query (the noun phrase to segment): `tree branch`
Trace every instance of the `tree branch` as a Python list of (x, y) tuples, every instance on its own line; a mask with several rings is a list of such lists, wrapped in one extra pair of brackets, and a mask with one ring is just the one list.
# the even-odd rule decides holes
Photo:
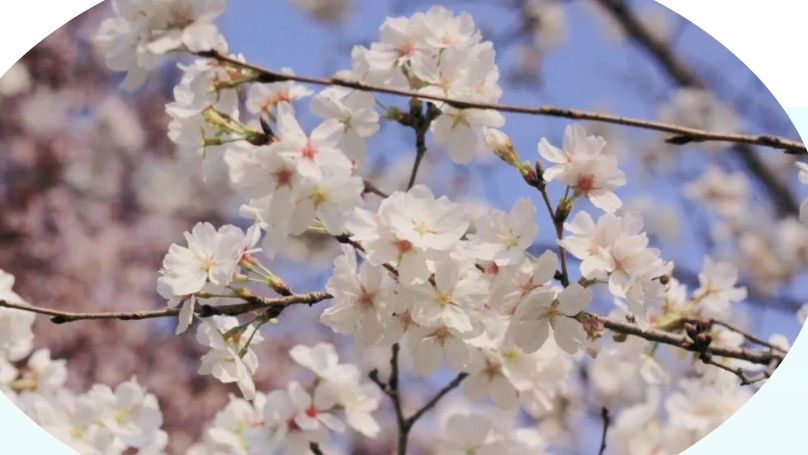
[(713, 132), (700, 129), (641, 119), (583, 110), (571, 109), (548, 105), (535, 107), (466, 101), (440, 96), (334, 78), (320, 78), (308, 76), (285, 74), (255, 65), (239, 61), (213, 51), (195, 53), (200, 57), (212, 58), (223, 63), (254, 72), (258, 82), (270, 83), (284, 81), (294, 81), (326, 86), (339, 86), (362, 91), (388, 94), (445, 103), (459, 109), (473, 108), (478, 109), (489, 109), (504, 112), (595, 121), (664, 132), (673, 134), (672, 143), (709, 141), (756, 145), (782, 150), (787, 153), (798, 155), (808, 155), (808, 151), (804, 143), (779, 136)]
[(745, 360), (751, 363), (776, 367), (784, 358), (784, 353), (769, 351), (758, 351), (741, 347), (730, 347), (721, 345), (711, 344), (705, 347), (695, 343), (684, 334), (677, 334), (653, 328), (643, 328), (636, 324), (587, 312), (582, 312), (575, 318), (584, 323), (588, 318), (593, 318), (603, 324), (604, 328), (611, 330), (617, 333), (637, 336), (647, 340), (673, 346), (687, 351), (699, 353), (706, 353), (717, 356)]
[(721, 326), (729, 330), (737, 333), (741, 335), (746, 339), (751, 342), (768, 348), (786, 354), (787, 350), (770, 343), (755, 335), (740, 329), (726, 322), (714, 319), (710, 319), (703, 321), (692, 319), (685, 319), (684, 322), (700, 322), (706, 324), (708, 328), (713, 325)]
[(309, 447), (311, 451), (314, 455), (324, 455), (318, 444), (314, 442), (309, 443)]
[(449, 383), (445, 386), (423, 406), (410, 417), (406, 421), (408, 432), (416, 422), (427, 412), (431, 409), (447, 394), (452, 390), (456, 388), (468, 377), (468, 373), (461, 372)]
[[(272, 308), (280, 309), (295, 304), (306, 304), (311, 305), (332, 298), (331, 294), (321, 291), (317, 291), (305, 294), (298, 294), (275, 298), (268, 298), (256, 296), (242, 297), (246, 302), (233, 304), (214, 306), (199, 303), (195, 309), (195, 313), (200, 317), (208, 317), (216, 315), (227, 315), (234, 316), (257, 310), (266, 310)], [(50, 316), (53, 323), (59, 324), (83, 320), (138, 320), (177, 316), (181, 308), (166, 308), (158, 310), (123, 312), (76, 313), (55, 310), (47, 308), (26, 305), (0, 300), (0, 307), (20, 310)]]

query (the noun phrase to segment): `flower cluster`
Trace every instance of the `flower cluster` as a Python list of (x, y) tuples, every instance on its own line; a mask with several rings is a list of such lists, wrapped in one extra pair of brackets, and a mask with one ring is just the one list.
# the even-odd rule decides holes
[[(311, 387), (306, 388), (296, 381), (289, 382), (285, 389), (275, 390), (267, 394), (258, 393), (251, 402), (231, 396), (230, 401), (218, 414), (206, 432), (204, 441), (191, 448), (190, 453), (235, 453), (239, 454), (272, 453), (283, 450), (288, 454), (308, 454), (310, 443), (327, 444), (330, 431), (343, 433), (348, 427), (368, 437), (374, 437), (381, 429), (372, 414), (377, 408), (380, 400), (378, 388), (373, 383), (361, 381), (361, 371), (352, 364), (340, 363), (334, 346), (325, 342), (314, 346), (296, 345), (290, 351), (290, 355), (296, 363), (314, 372), (316, 378)], [(337, 417), (338, 411), (344, 418)]]
[(581, 260), (580, 270), (584, 278), (595, 281), (607, 281), (611, 294), (627, 300), (629, 310), (642, 319), (653, 308), (661, 307), (664, 295), (664, 287), (659, 278), (670, 273), (670, 265), (661, 259), (659, 250), (648, 247), (649, 241), (646, 233), (642, 231), (643, 222), (639, 214), (630, 212), (620, 216), (609, 213), (601, 215), (596, 223), (588, 212), (577, 212), (570, 222), (565, 224), (565, 229), (571, 233), (558, 243), (573, 255)]
[(123, 83), (125, 88), (134, 89), (141, 85), (150, 71), (159, 65), (159, 56), (174, 51), (186, 51), (195, 52), (224, 47), (223, 39), (213, 21), (224, 11), (228, 0), (114, 0), (112, 4), (116, 15), (103, 21), (95, 38), (96, 44), (104, 55), (107, 66), (114, 71), (124, 71), (128, 73)]
[(227, 225), (217, 230), (209, 223), (197, 223), (191, 232), (186, 232), (185, 237), (188, 247), (172, 244), (164, 259), (157, 285), (157, 290), (160, 295), (168, 300), (168, 306), (173, 309), (181, 304), (177, 334), (184, 332), (192, 321), (198, 294), (203, 293), (208, 304), (215, 304), (219, 296), (226, 296), (230, 294), (227, 288), (240, 270), (240, 265), (249, 254), (259, 250), (254, 248), (260, 237), (260, 232), (255, 225), (245, 232), (233, 225)]
[(435, 453), (439, 455), (451, 455), (464, 453), (483, 454), (497, 454), (512, 455), (533, 454), (540, 455), (545, 453), (548, 442), (537, 429), (528, 427), (518, 428), (512, 423), (514, 416), (503, 413), (488, 414), (477, 411), (450, 409), (442, 419), (442, 426), (441, 437), (437, 439), (435, 446)]
[[(340, 333), (352, 335), (360, 346), (400, 343), (416, 372), (425, 376), (439, 369), (443, 356), (453, 370), (470, 373), (465, 392), (476, 400), (489, 396), (505, 408), (538, 399), (534, 391), (541, 390), (544, 397), (550, 396), (569, 370), (557, 366), (566, 364), (564, 351), (575, 354), (585, 343), (586, 337), (580, 323), (573, 319), (589, 302), (591, 291), (576, 285), (560, 291), (547, 283), (555, 274), (557, 258), (551, 251), (534, 261), (525, 255), (523, 247), (531, 243), (538, 229), (534, 219), (537, 210), (525, 199), (520, 199), (508, 213), (493, 209), (479, 218), (477, 234), (465, 236), (471, 224), (461, 207), (444, 197), (436, 198), (426, 186), (416, 186), (407, 192), (396, 192), (382, 202), (375, 214), (358, 208), (347, 224), (352, 239), (363, 246), (361, 265), (354, 248), (345, 245), (343, 255), (335, 260), (333, 273), (325, 288), (334, 296), (334, 304), (322, 313), (321, 321)], [(546, 368), (552, 361), (557, 368)], [(554, 342), (547, 342), (552, 332)]]
[[(358, 46), (353, 49), (353, 69), (342, 73), (342, 77), (396, 88), (416, 90), (421, 93), (468, 101), (496, 102), (503, 93), (498, 83), (499, 75), (492, 43), (484, 41), (470, 14), (455, 15), (441, 6), (434, 6), (424, 13), (417, 13), (410, 17), (388, 18), (380, 28), (381, 41), (373, 43), (369, 48)], [(441, 102), (438, 106), (440, 114), (430, 126), (436, 143), (444, 145), (451, 159), (460, 164), (469, 163), (484, 145), (482, 135), (484, 127), (502, 127), (505, 118), (497, 111), (476, 109), (460, 109)]]
[[(81, 453), (111, 455), (134, 453), (143, 455), (160, 453), (167, 441), (167, 435), (162, 429), (162, 415), (155, 396), (149, 393), (133, 378), (113, 388), (97, 383), (87, 393), (79, 394), (66, 388), (67, 374), (67, 361), (52, 359), (49, 349), (33, 350), (33, 326), (35, 313), (14, 309), (0, 308), (0, 390), (35, 422), (67, 445)], [(13, 292), (14, 277), (0, 269), (0, 299), (24, 305), (23, 299)]]

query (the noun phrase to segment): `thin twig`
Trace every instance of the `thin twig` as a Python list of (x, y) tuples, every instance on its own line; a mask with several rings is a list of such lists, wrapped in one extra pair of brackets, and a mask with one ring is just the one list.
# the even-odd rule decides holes
[(404, 416), (401, 403), (401, 398), (399, 390), (399, 353), (400, 347), (398, 343), (394, 343), (391, 349), (391, 358), (390, 362), (391, 368), (391, 373), (387, 385), (388, 395), (391, 399), (394, 408), (398, 429), (397, 455), (406, 455), (408, 442), (408, 431), (405, 417)]
[(318, 444), (314, 442), (309, 443), (309, 447), (311, 451), (314, 455), (324, 455)]
[[(244, 297), (245, 302), (241, 303), (215, 306), (198, 304), (194, 312), (200, 317), (207, 317), (217, 315), (229, 315), (234, 316), (257, 310), (263, 310), (274, 307), (280, 308), (296, 304), (306, 304), (311, 305), (334, 297), (330, 294), (321, 290), (309, 293), (275, 298), (267, 298), (255, 296)], [(0, 306), (50, 316), (52, 322), (59, 324), (83, 320), (138, 320), (177, 316), (181, 308), (166, 308), (158, 310), (154, 310), (127, 312), (106, 312), (84, 313), (66, 312), (52, 309), (21, 304), (0, 300)]]
[(699, 358), (703, 363), (711, 365), (736, 375), (741, 380), (740, 385), (751, 385), (766, 379), (770, 377), (771, 373), (767, 370), (765, 370), (760, 374), (753, 378), (751, 377), (740, 367), (734, 369), (714, 360), (711, 355), (705, 353), (699, 356)]
[(548, 105), (535, 107), (464, 101), (448, 97), (380, 86), (336, 78), (322, 78), (282, 73), (248, 63), (242, 62), (214, 51), (208, 51), (195, 54), (201, 57), (211, 58), (236, 67), (254, 72), (258, 75), (258, 82), (269, 82), (292, 81), (328, 86), (340, 86), (361, 91), (381, 93), (433, 101), (448, 104), (459, 109), (489, 109), (504, 112), (596, 121), (669, 133), (676, 135), (671, 139), (673, 143), (713, 141), (755, 145), (782, 150), (791, 154), (808, 155), (808, 151), (804, 143), (786, 138), (772, 135), (753, 135), (715, 132), (661, 122), (614, 115), (598, 112), (566, 108)]
[[(561, 217), (560, 207), (554, 209), (546, 188), (547, 186), (541, 174), (541, 169), (537, 169), (535, 177), (525, 178), (526, 182), (531, 186), (535, 188), (540, 192), (542, 199), (554, 226), (557, 240), (559, 243), (563, 238), (563, 226), (566, 216)], [(558, 279), (564, 287), (569, 286), (569, 277), (566, 256), (566, 251), (561, 245), (557, 243), (558, 254), (561, 268), (561, 275)]]
[(437, 405), (438, 402), (447, 394), (452, 390), (458, 387), (468, 375), (469, 373), (461, 372), (449, 383), (445, 386), (422, 407), (406, 420), (408, 432), (412, 427), (424, 414)]
[(622, 334), (637, 336), (649, 341), (670, 345), (687, 351), (700, 353), (705, 352), (712, 355), (744, 360), (757, 364), (767, 365), (775, 368), (784, 358), (783, 354), (770, 351), (756, 351), (749, 348), (724, 346), (712, 343), (705, 347), (700, 346), (689, 339), (686, 335), (673, 333), (653, 328), (644, 328), (634, 323), (622, 321), (617, 319), (586, 312), (582, 312), (577, 317), (578, 321), (583, 321), (587, 318), (593, 318), (603, 324), (604, 328)]
[(603, 423), (602, 430), (601, 444), (599, 450), (598, 455), (604, 455), (607, 447), (606, 442), (607, 436), (607, 432), (611, 422), (611, 420), (608, 408), (604, 407), (601, 410), (601, 418)]
[(389, 198), (389, 195), (381, 190), (371, 182), (367, 180), (364, 180), (364, 189), (363, 193), (367, 193), (374, 194), (378, 196), (383, 199)]
[(786, 355), (787, 350), (766, 341), (759, 337), (726, 322), (715, 319), (709, 319), (705, 321), (701, 321), (693, 319), (685, 319), (684, 322), (702, 322), (709, 326), (714, 325), (721, 326), (731, 331), (738, 333), (751, 342), (780, 352)]
[(407, 187), (407, 191), (414, 186), (420, 165), (427, 151), (426, 142), (426, 129), (415, 128), (416, 140), (416, 154)]

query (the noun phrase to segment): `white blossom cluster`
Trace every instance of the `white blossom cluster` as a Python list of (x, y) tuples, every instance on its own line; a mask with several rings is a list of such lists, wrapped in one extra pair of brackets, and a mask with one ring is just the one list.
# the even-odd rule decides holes
[(125, 88), (134, 89), (141, 85), (150, 71), (155, 69), (159, 63), (159, 56), (174, 51), (186, 51), (195, 52), (209, 50), (221, 46), (221, 37), (216, 26), (213, 22), (226, 8), (227, 0), (114, 0), (112, 4), (115, 15), (102, 23), (95, 39), (97, 47), (104, 55), (107, 66), (113, 71), (125, 71), (127, 74), (123, 84)]
[[(143, 455), (161, 454), (169, 438), (161, 428), (163, 424), (162, 416), (155, 396), (149, 393), (133, 378), (113, 388), (102, 384), (95, 384), (85, 393), (79, 394), (65, 387), (67, 379), (67, 365), (65, 360), (52, 359), (49, 349), (33, 350), (33, 326), (35, 313), (0, 307), (0, 390), (35, 422), (70, 447), (82, 454), (121, 455), (128, 452)], [(15, 277), (0, 269), (0, 299), (23, 305), (28, 304), (12, 290)]]
[[(381, 41), (373, 43), (369, 48), (358, 46), (352, 50), (353, 69), (339, 74), (344, 78), (401, 89), (410, 89), (428, 95), (444, 96), (463, 101), (494, 102), (499, 100), (502, 90), (498, 83), (499, 74), (492, 42), (484, 41), (471, 16), (466, 13), (456, 16), (450, 11), (440, 6), (434, 6), (425, 13), (417, 13), (410, 17), (388, 18), (380, 28)], [(486, 127), (502, 127), (505, 118), (497, 111), (476, 109), (460, 109), (445, 103), (437, 103), (442, 114), (430, 124), (435, 143), (443, 145), (452, 160), (460, 164), (469, 163), (484, 146), (482, 130)]]
[[(344, 244), (325, 287), (332, 299), (319, 321), (337, 333), (351, 336), (357, 350), (395, 346), (413, 372), (424, 377), (441, 373), (443, 366), (460, 375), (464, 395), (474, 403), (494, 402), (493, 414), (462, 411), (448, 415), (434, 449), (439, 454), (543, 454), (553, 441), (551, 426), (562, 427), (585, 398), (576, 374), (583, 364), (596, 399), (618, 415), (609, 442), (619, 454), (676, 453), (705, 435), (748, 400), (752, 390), (738, 388), (734, 371), (761, 372), (761, 365), (714, 357), (723, 370), (691, 358), (670, 356), (685, 374), (678, 378), (667, 369), (666, 348), (635, 336), (603, 340), (604, 328), (589, 311), (597, 290), (614, 302), (613, 320), (680, 334), (690, 331), (686, 319), (731, 319), (733, 304), (748, 297), (735, 265), (706, 257), (695, 291), (671, 278), (673, 267), (652, 245), (640, 214), (625, 210), (618, 191), (627, 181), (605, 139), (573, 124), (566, 128), (560, 149), (542, 137), (535, 147), (548, 166), (523, 162), (503, 131), (505, 118), (495, 110), (467, 109), (436, 101), (425, 108), (423, 95), (495, 104), (502, 94), (493, 44), (484, 40), (471, 17), (436, 6), (408, 17), (389, 18), (381, 25), (379, 42), (352, 50), (352, 69), (339, 73), (338, 78), (416, 92), (407, 110), (384, 106), (370, 93), (337, 86), (315, 92), (281, 77), (267, 82), (238, 55), (228, 57), (226, 42), (212, 21), (225, 10), (226, 0), (114, 0), (114, 16), (103, 23), (96, 39), (110, 69), (128, 72), (124, 85), (136, 88), (168, 51), (225, 57), (203, 58), (181, 67), (183, 75), (166, 110), (171, 118), (168, 135), (181, 153), (202, 158), (205, 173), (225, 174), (240, 200), (239, 214), (253, 223), (249, 229), (200, 222), (184, 234), (185, 244), (171, 244), (162, 262), (156, 290), (178, 314), (178, 336), (198, 321), (195, 339), (206, 348), (198, 372), (238, 386), (242, 397), (232, 396), (187, 455), (308, 454), (312, 442), (329, 453), (340, 453), (330, 436), (350, 429), (370, 439), (382, 433), (375, 415), (383, 394), (357, 366), (341, 362), (333, 344), (294, 345), (289, 356), (316, 376), (309, 384), (295, 381), (268, 393), (257, 391), (253, 378), (260, 364), (253, 347), (265, 339), (259, 329), (273, 317), (266, 313), (247, 321), (235, 316), (204, 314), (224, 304), (243, 303), (256, 296), (242, 284), (259, 283), (281, 295), (292, 292), (254, 255), (259, 252), (270, 259), (286, 248), (292, 237), (311, 232), (329, 234)], [(157, 401), (133, 379), (114, 388), (97, 384), (82, 396), (65, 389), (65, 362), (51, 360), (48, 350), (32, 351), (33, 313), (0, 308), (0, 387), (34, 420), (80, 453), (162, 455), (167, 439)], [(382, 119), (403, 121), (417, 108), (429, 126), (430, 137), (457, 164), (467, 164), (487, 145), (542, 193), (551, 184), (565, 191), (552, 216), (558, 225), (557, 244), (535, 256), (528, 253), (539, 235), (536, 204), (529, 197), (518, 198), (508, 212), (490, 208), (474, 218), (459, 204), (421, 184), (389, 195), (373, 207), (364, 200), (365, 183), (359, 173), (368, 154), (366, 141), (379, 131)], [(723, 217), (743, 213), (748, 188), (713, 169), (686, 190), (690, 197), (713, 203)], [(726, 347), (742, 347), (746, 340), (737, 332), (712, 326), (707, 336)], [(295, 104), (307, 97), (318, 124), (304, 130)], [(700, 98), (684, 93), (678, 103), (701, 113), (700, 123), (717, 122), (715, 112), (690, 106)], [(23, 302), (11, 289), (14, 277), (0, 273), (0, 299)], [(514, 428), (521, 412), (544, 424), (536, 428)], [(601, 213), (596, 217), (576, 203), (585, 198)], [(800, 165), (800, 181), (808, 183), (808, 166)], [(299, 2), (302, 7), (320, 11), (315, 2)], [(567, 267), (566, 258), (579, 260), (578, 268)], [(787, 341), (777, 338), (771, 342), (787, 349)], [(808, 201), (800, 209), (805, 223)]]
[(251, 401), (231, 396), (228, 404), (219, 412), (206, 430), (204, 440), (189, 449), (189, 455), (242, 454), (277, 453), (281, 450), (288, 454), (308, 454), (310, 443), (328, 444), (330, 432), (343, 433), (349, 428), (371, 438), (380, 432), (380, 426), (372, 415), (380, 403), (380, 393), (376, 385), (362, 379), (361, 371), (355, 365), (340, 363), (334, 345), (321, 343), (312, 347), (297, 345), (290, 350), (290, 356), (298, 364), (314, 373), (316, 378), (312, 386), (306, 387), (296, 381), (289, 382), (285, 389), (275, 390), (267, 394), (257, 393)]

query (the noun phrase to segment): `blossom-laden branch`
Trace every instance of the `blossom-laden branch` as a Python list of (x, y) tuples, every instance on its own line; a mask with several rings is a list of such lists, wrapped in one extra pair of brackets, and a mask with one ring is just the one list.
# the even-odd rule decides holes
[(637, 336), (646, 340), (676, 347), (690, 352), (705, 353), (716, 356), (743, 360), (756, 364), (771, 366), (773, 361), (778, 366), (785, 356), (782, 352), (773, 352), (773, 350), (758, 351), (741, 347), (731, 347), (710, 343), (704, 346), (694, 341), (687, 336), (653, 328), (644, 328), (635, 323), (622, 321), (618, 319), (587, 312), (583, 312), (576, 317), (580, 322), (586, 322), (593, 319), (602, 324), (604, 328), (620, 334)]
[[(278, 311), (293, 304), (303, 304), (312, 305), (332, 297), (329, 293), (322, 291), (315, 291), (304, 294), (295, 294), (288, 296), (273, 298), (254, 296), (243, 297), (245, 303), (239, 303), (215, 306), (201, 304), (194, 310), (199, 317), (207, 317), (217, 315), (235, 316), (258, 310), (273, 310)], [(15, 309), (50, 316), (53, 323), (60, 324), (82, 320), (139, 320), (178, 316), (181, 308), (166, 308), (158, 310), (152, 310), (128, 312), (108, 312), (86, 313), (67, 312), (46, 308), (26, 305), (0, 300), (0, 307)]]
[(256, 81), (267, 83), (290, 81), (326, 86), (338, 86), (363, 91), (415, 98), (448, 104), (459, 109), (488, 109), (504, 112), (585, 120), (622, 125), (674, 134), (666, 141), (677, 145), (700, 142), (727, 142), (739, 144), (756, 145), (781, 150), (788, 154), (801, 155), (808, 155), (808, 150), (804, 143), (786, 138), (772, 135), (755, 135), (715, 132), (661, 122), (577, 109), (571, 109), (549, 105), (534, 107), (481, 102), (473, 102), (455, 99), (449, 97), (381, 86), (336, 78), (322, 78), (300, 75), (287, 74), (237, 60), (214, 51), (197, 52), (198, 56), (212, 58), (223, 63), (254, 72)]

